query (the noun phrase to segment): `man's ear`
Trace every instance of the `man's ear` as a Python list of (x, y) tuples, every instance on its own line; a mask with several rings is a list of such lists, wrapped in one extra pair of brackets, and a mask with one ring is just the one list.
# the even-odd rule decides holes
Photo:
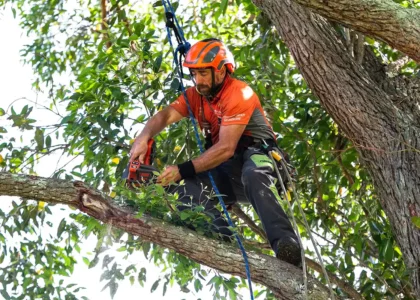
[(226, 65), (223, 65), (222, 69), (220, 71), (221, 78), (224, 78), (226, 74), (227, 70)]

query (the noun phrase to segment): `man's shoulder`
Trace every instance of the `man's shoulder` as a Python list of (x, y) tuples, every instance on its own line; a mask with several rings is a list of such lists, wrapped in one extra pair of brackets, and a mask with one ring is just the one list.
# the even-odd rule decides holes
[(200, 96), (197, 91), (195, 87), (193, 86), (194, 87), (189, 87), (186, 89), (186, 93), (188, 98), (188, 100), (193, 101), (195, 101), (200, 98)]
[(252, 88), (245, 82), (241, 80), (234, 78), (233, 77), (229, 87), (230, 92), (230, 96), (237, 96), (238, 93), (240, 93), (242, 100), (248, 100), (252, 98), (253, 98), (258, 101), (258, 97)]
[(238, 88), (249, 87), (249, 86), (246, 82), (236, 78), (231, 77), (230, 87), (233, 88)]

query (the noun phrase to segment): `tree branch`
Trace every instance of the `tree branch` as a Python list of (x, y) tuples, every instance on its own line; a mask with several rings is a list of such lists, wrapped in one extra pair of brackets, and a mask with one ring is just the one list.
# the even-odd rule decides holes
[[(353, 299), (363, 299), (363, 297), (354, 289), (352, 285), (345, 281), (341, 279), (331, 272), (327, 271), (331, 283), (335, 284), (339, 287), (345, 292)], [(249, 218), (247, 214), (242, 211), (239, 205), (236, 204), (232, 206), (232, 211), (246, 223), (253, 231), (257, 231), (260, 236), (264, 237), (266, 241), (267, 239), (264, 231), (259, 227)], [(322, 273), (322, 268), (320, 264), (310, 258), (306, 257), (306, 262), (307, 266), (313, 270), (317, 271), (318, 273)], [(268, 242), (264, 243), (254, 243), (249, 241), (245, 241), (245, 243), (250, 245), (254, 247), (262, 248), (270, 250), (271, 248)]]
[(112, 44), (107, 33), (105, 32), (108, 30), (107, 17), (107, 0), (101, 0), (101, 17), (102, 19), (101, 26), (103, 33), (103, 40), (106, 41), (106, 47), (109, 48), (113, 45)]
[(232, 210), (235, 214), (236, 215), (245, 222), (245, 224), (249, 226), (252, 230), (253, 231), (259, 235), (266, 241), (267, 241), (267, 237), (263, 229), (256, 225), (254, 221), (244, 212), (242, 210), (238, 204), (234, 204), (232, 207)]
[(368, 1), (356, 0), (336, 0), (332, 1), (318, 0), (293, 0), (297, 3), (308, 8), (326, 18), (340, 23), (366, 35), (376, 38), (385, 42), (394, 48), (404, 53), (416, 61), (420, 63), (420, 10), (417, 9), (405, 8), (390, 0), (372, 0)]
[[(353, 299), (363, 299), (363, 297), (348, 283), (342, 280), (334, 274), (331, 272), (327, 271), (328, 273), (329, 278), (331, 282), (332, 283), (337, 285)], [(308, 267), (318, 272), (318, 273), (322, 273), (322, 268), (320, 264), (319, 264), (315, 261), (311, 259), (306, 257), (306, 263)]]
[[(174, 226), (148, 216), (137, 218), (130, 212), (118, 207), (112, 203), (112, 199), (78, 181), (74, 182), (25, 175), (0, 172), (0, 195), (14, 196), (46, 202), (63, 204), (75, 207), (94, 218), (159, 245), (173, 250), (199, 263), (229, 274), (246, 278), (245, 269), (242, 256), (239, 250), (231, 245), (201, 236), (186, 228)], [(252, 280), (269, 288), (280, 299), (304, 299), (302, 271), (295, 267), (270, 256), (249, 251), (248, 256)], [(308, 277), (308, 289), (312, 299), (328, 299), (328, 289), (312, 277)]]

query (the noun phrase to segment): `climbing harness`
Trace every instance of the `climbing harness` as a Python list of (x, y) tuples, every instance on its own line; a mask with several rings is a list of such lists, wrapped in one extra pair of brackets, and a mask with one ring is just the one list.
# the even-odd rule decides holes
[[(190, 119), (193, 125), (196, 138), (201, 154), (205, 151), (199, 136), (198, 128), (191, 109), (183, 82), (182, 58), (183, 58), (191, 46), (186, 40), (177, 19), (173, 8), (169, 0), (162, 0), (165, 11), (167, 23), (166, 24), (168, 40), (173, 50), (174, 60), (175, 66), (178, 72), (180, 83), (181, 91), (186, 101)], [(254, 300), (249, 264), (247, 255), (245, 249), (239, 236), (235, 231), (234, 235), (236, 239), (243, 256), (244, 260), (251, 300)], [(233, 228), (235, 227), (231, 219), (226, 206), (221, 196), (210, 171), (208, 171), (208, 175), (213, 188), (216, 194), (220, 204), (227, 219), (229, 226)], [(171, 38), (170, 28), (172, 29), (176, 38), (178, 45), (176, 49), (174, 49)]]

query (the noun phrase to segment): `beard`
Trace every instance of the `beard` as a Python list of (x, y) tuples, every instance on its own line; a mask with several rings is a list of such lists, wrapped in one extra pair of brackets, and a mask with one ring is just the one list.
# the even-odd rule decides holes
[(209, 87), (211, 86), (203, 85), (198, 85), (197, 84), (196, 89), (199, 93), (200, 94), (204, 96), (206, 96), (210, 95), (211, 88)]

